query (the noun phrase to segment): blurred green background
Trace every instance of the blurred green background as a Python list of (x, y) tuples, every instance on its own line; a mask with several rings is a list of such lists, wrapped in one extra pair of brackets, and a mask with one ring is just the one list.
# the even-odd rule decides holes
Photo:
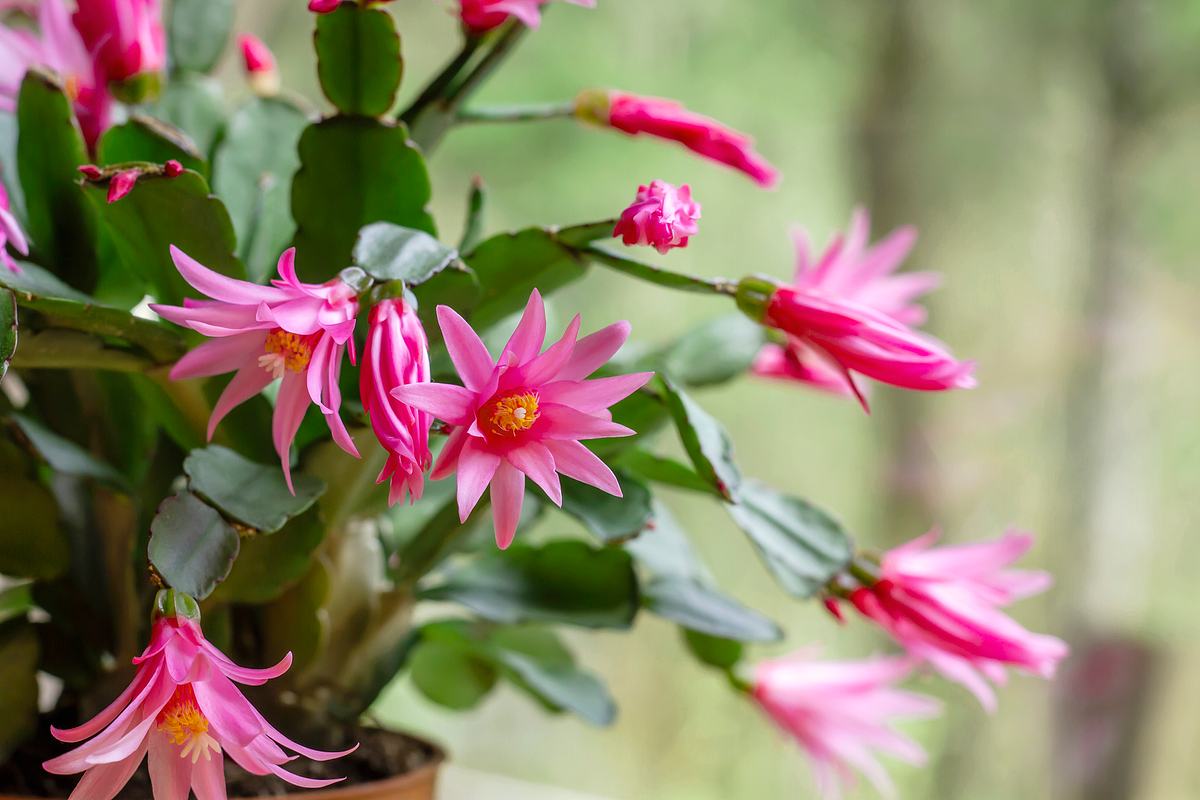
[[(990, 717), (959, 687), (923, 678), (919, 688), (948, 700), (944, 719), (910, 727), (933, 756), (927, 769), (893, 768), (904, 798), (1097, 798), (1177, 800), (1200, 797), (1200, 646), (1195, 569), (1200, 559), (1200, 347), (1200, 225), (1200, 3), (1183, 0), (1012, 0), (995, 3), (917, 0), (600, 0), (596, 10), (558, 6), (478, 99), (480, 103), (558, 101), (592, 85), (669, 96), (751, 133), (786, 178), (774, 193), (670, 146), (552, 121), (454, 131), (433, 160), (439, 225), (452, 242), (460, 229), (469, 181), (478, 174), (490, 186), (490, 230), (615, 216), (651, 178), (691, 184), (704, 212), (700, 236), (663, 259), (667, 265), (708, 275), (790, 274), (790, 226), (800, 223), (825, 242), (861, 201), (874, 211), (876, 237), (899, 223), (919, 225), (922, 237), (909, 267), (943, 272), (945, 286), (930, 299), (931, 330), (978, 364), (979, 389), (940, 395), (906, 395), (878, 388), (869, 418), (853, 403), (751, 378), (699, 397), (731, 430), (743, 471), (818, 502), (841, 517), (862, 543), (884, 548), (940, 523), (949, 541), (993, 537), (1011, 524), (1037, 532), (1039, 545), (1028, 561), (1057, 573), (1056, 590), (1016, 608), (1022, 623), (1069, 638), (1075, 651), (1055, 685), (1016, 676)], [(375, 710), (380, 719), (445, 742), (458, 765), (614, 798), (659, 800), (778, 799), (814, 796), (800, 754), (756, 710), (687, 656), (673, 627), (643, 614), (633, 635), (574, 635), (579, 660), (608, 679), (622, 710), (614, 728), (596, 731), (569, 717), (551, 718), (506, 688), (475, 713), (459, 716), (432, 706), (400, 679)], [(672, 505), (726, 589), (785, 625), (790, 648), (822, 641), (829, 656), (861, 657), (889, 646), (858, 621), (840, 629), (815, 605), (796, 604), (776, 588), (744, 539), (715, 504), (677, 495)], [(597, 272), (554, 299), (559, 322), (578, 309), (588, 330), (627, 317), (642, 342), (664, 343), (701, 320), (730, 311), (726, 300), (691, 297)], [(312, 23), (299, 0), (244, 0), (238, 26), (263, 37), (278, 53), (286, 87), (318, 98), (309, 37)], [(406, 97), (458, 46), (449, 0), (401, 0), (391, 5), (404, 36)], [(552, 515), (532, 537), (571, 530)], [(236, 86), (239, 71), (232, 56), (224, 74)]]

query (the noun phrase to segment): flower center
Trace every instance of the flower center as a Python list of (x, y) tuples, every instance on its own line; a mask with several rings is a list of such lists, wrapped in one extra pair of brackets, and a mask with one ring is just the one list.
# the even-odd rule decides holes
[(220, 753), (220, 747), (216, 740), (208, 733), (209, 723), (195, 702), (195, 696), (190, 686), (185, 685), (177, 689), (174, 696), (157, 718), (157, 727), (168, 739), (174, 745), (181, 747), (180, 758), (190, 758), (195, 764), (202, 755), (206, 760), (210, 758), (212, 753)]
[(258, 357), (258, 364), (277, 379), (282, 378), (286, 370), (299, 373), (306, 368), (312, 355), (312, 337), (302, 336), (279, 329), (275, 329), (265, 338), (265, 354)]
[(493, 431), (500, 435), (512, 436), (518, 432), (530, 429), (539, 417), (539, 398), (537, 392), (524, 392), (510, 395), (496, 401), (489, 420)]
[(81, 82), (78, 76), (74, 75), (70, 75), (65, 78), (63, 89), (64, 93), (68, 99), (72, 102), (78, 101), (81, 93)]

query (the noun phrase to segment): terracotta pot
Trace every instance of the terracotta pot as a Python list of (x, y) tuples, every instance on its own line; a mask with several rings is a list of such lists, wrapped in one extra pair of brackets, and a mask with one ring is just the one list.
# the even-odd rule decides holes
[[(434, 800), (436, 796), (436, 781), (445, 757), (444, 751), (436, 745), (422, 740), (434, 753), (429, 761), (419, 768), (407, 773), (378, 781), (333, 787), (325, 790), (308, 790), (298, 789), (295, 794), (282, 795), (297, 800)], [(0, 800), (45, 800), (45, 798), (33, 798), (22, 796), (0, 794)], [(248, 800), (263, 800), (259, 797)]]

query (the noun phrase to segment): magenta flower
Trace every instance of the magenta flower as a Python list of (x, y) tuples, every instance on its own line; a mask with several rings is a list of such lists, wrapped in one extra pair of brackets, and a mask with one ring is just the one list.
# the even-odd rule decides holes
[(676, 101), (635, 95), (615, 91), (589, 90), (581, 94), (576, 103), (576, 114), (586, 121), (616, 129), (630, 135), (646, 135), (677, 142), (703, 157), (742, 172), (764, 188), (774, 187), (779, 181), (779, 172), (754, 150), (752, 139), (712, 119), (690, 111)]
[[(464, 25), (473, 32), (480, 33), (496, 28), (506, 22), (511, 15), (530, 28), (535, 29), (539, 27), (541, 18), (541, 8), (551, 0), (460, 0), (460, 17)], [(595, 0), (566, 0), (573, 4), (584, 7), (595, 7)]]
[(969, 688), (989, 711), (995, 708), (995, 695), (985, 678), (1001, 684), (1007, 664), (1049, 679), (1068, 651), (1066, 643), (1054, 637), (1031, 633), (1000, 610), (1016, 600), (1044, 591), (1052, 583), (1048, 573), (1004, 569), (1023, 555), (1033, 545), (1031, 535), (1013, 531), (994, 541), (931, 549), (938, 536), (935, 530), (884, 554), (877, 583), (853, 590), (850, 600), (861, 613), (878, 624), (914, 656), (924, 660), (948, 678)]
[(248, 82), (253, 90), (260, 96), (272, 96), (278, 93), (280, 86), (280, 78), (274, 55), (264, 42), (256, 36), (245, 34), (238, 37), (238, 41)]
[(613, 237), (621, 237), (625, 245), (647, 245), (655, 247), (663, 255), (676, 247), (686, 247), (690, 236), (698, 234), (698, 220), (701, 214), (700, 204), (692, 200), (690, 187), (685, 184), (678, 188), (666, 182), (655, 180), (648, 186), (639, 186), (636, 201), (623, 212), (613, 232)]
[(89, 51), (94, 54), (98, 74), (106, 81), (123, 81), (142, 73), (161, 72), (166, 64), (166, 50), (160, 0), (78, 0), (78, 8), (74, 15), (74, 23)]
[(867, 247), (869, 219), (865, 211), (855, 210), (847, 236), (835, 238), (818, 261), (811, 260), (807, 237), (802, 231), (797, 234), (797, 268), (793, 284), (775, 288), (766, 307), (764, 323), (787, 334), (787, 343), (766, 345), (755, 366), (757, 374), (794, 380), (828, 391), (854, 394), (867, 410), (865, 395), (852, 373), (858, 373), (887, 384), (915, 390), (933, 391), (974, 387), (973, 362), (955, 360), (943, 344), (909, 327), (924, 322), (925, 311), (911, 301), (936, 285), (938, 276), (928, 273), (891, 274), (905, 258), (916, 239), (912, 228), (901, 228), (873, 247)]
[(295, 786), (318, 789), (342, 780), (315, 780), (299, 776), (282, 768), (291, 759), (281, 747), (320, 762), (344, 756), (356, 749), (335, 753), (310, 749), (294, 742), (268, 723), (234, 684), (258, 686), (285, 673), (292, 663), (290, 652), (277, 666), (262, 670), (238, 667), (204, 638), (195, 601), (178, 595), (174, 602), (187, 610), (164, 609), (161, 598), (148, 648), (132, 662), (138, 666), (133, 682), (111, 705), (80, 727), (68, 730), (50, 729), (55, 738), (66, 743), (88, 742), (43, 764), (46, 771), (58, 775), (84, 774), (68, 800), (112, 800), (147, 756), (154, 796), (160, 800), (186, 800), (191, 789), (199, 800), (224, 800), (226, 795), (223, 765), (225, 753), (251, 774), (273, 774)]
[[(310, 0), (307, 8), (314, 13), (329, 13), (336, 10), (343, 0)], [(369, 6), (391, 1), (389, 0), (365, 0), (365, 5)]]
[(9, 198), (3, 183), (0, 183), (0, 260), (11, 272), (18, 273), (23, 272), (7, 250), (10, 246), (21, 255), (27, 256), (29, 251), (26, 235), (16, 218), (11, 212)]
[(112, 100), (103, 78), (97, 71), (88, 48), (72, 23), (70, 13), (63, 0), (42, 0), (37, 6), (38, 32), (0, 26), (0, 110), (13, 112), (23, 78), (29, 69), (36, 67), (54, 71), (61, 77), (66, 93), (71, 100), (83, 134), (90, 148), (94, 147), (100, 136), (110, 125)]
[(341, 392), (338, 384), (344, 351), (349, 347), (351, 364), (355, 359), (352, 339), (358, 306), (354, 290), (337, 279), (321, 285), (301, 283), (294, 272), (295, 249), (288, 249), (277, 262), (280, 278), (265, 286), (229, 278), (206, 268), (172, 245), (171, 254), (178, 271), (192, 287), (213, 300), (203, 301), (185, 299), (182, 307), (159, 305), (150, 306), (162, 317), (214, 339), (190, 351), (172, 368), (171, 377), (177, 380), (237, 371), (217, 402), (209, 421), (208, 438), (230, 410), (262, 391), (272, 381), (282, 378), (274, 409), (273, 438), (288, 485), (291, 489), (289, 450), (311, 400), (323, 412), (335, 442), (350, 455), (360, 455), (339, 415)]
[(830, 662), (816, 660), (811, 653), (802, 653), (758, 664), (753, 675), (752, 695), (774, 721), (797, 741), (810, 759), (821, 798), (840, 798), (842, 786), (853, 783), (852, 769), (862, 773), (883, 796), (894, 796), (894, 786), (876, 756), (876, 750), (913, 765), (923, 765), (927, 756), (916, 742), (890, 728), (895, 719), (935, 717), (941, 707), (934, 699), (893, 688), (893, 684), (906, 676), (912, 667), (906, 659), (880, 658), (855, 662)]
[(362, 402), (369, 415), (375, 436), (388, 453), (388, 458), (377, 479), (378, 484), (390, 479), (389, 505), (400, 502), (408, 495), (414, 503), (422, 497), (425, 473), (433, 460), (428, 441), (433, 415), (414, 408), (394, 398), (390, 392), (397, 387), (429, 383), (430, 375), (427, 338), (416, 312), (401, 299), (386, 299), (373, 307), (360, 372), (360, 390)]
[(575, 316), (561, 339), (542, 352), (547, 327), (541, 295), (534, 290), (519, 324), (497, 359), (493, 360), (477, 334), (451, 307), (438, 306), (437, 313), (448, 352), (465, 386), (434, 383), (403, 385), (391, 391), (396, 399), (456, 426), (442, 451), (430, 477), (437, 480), (457, 471), (457, 494), (460, 519), (465, 521), (490, 483), (496, 542), (502, 550), (512, 542), (520, 515), (526, 476), (533, 480), (557, 506), (562, 504), (560, 473), (619, 497), (623, 494), (615, 475), (579, 440), (626, 436), (635, 432), (612, 421), (608, 408), (645, 384), (653, 373), (641, 373), (586, 380), (618, 350), (629, 335), (629, 323), (619, 322), (577, 341), (581, 318)]

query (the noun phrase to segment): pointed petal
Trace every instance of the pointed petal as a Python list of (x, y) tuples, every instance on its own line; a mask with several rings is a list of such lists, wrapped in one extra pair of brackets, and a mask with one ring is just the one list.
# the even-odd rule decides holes
[(260, 303), (275, 303), (284, 302), (292, 297), (289, 293), (274, 287), (263, 286), (227, 277), (207, 268), (187, 255), (177, 247), (170, 245), (170, 254), (182, 277), (195, 289), (208, 297), (226, 302), (244, 305), (256, 305)]
[(476, 394), (471, 390), (450, 384), (430, 383), (420, 383), (396, 387), (391, 392), (392, 397), (416, 409), (427, 412), (444, 421), (457, 425), (468, 425), (473, 422), (476, 409)]
[(227, 800), (227, 793), (224, 774), (224, 758), (221, 751), (201, 758), (194, 767), (192, 773), (192, 789), (196, 796), (196, 800)]
[(192, 779), (193, 764), (190, 758), (183, 758), (180, 754), (180, 746), (172, 744), (165, 734), (155, 730), (149, 735), (147, 760), (154, 800), (188, 800)]
[(549, 440), (544, 443), (553, 456), (557, 471), (580, 482), (588, 484), (617, 497), (622, 497), (622, 492), (618, 480), (612, 471), (601, 459), (585, 446), (577, 441), (563, 440)]
[(460, 520), (465, 522), (495, 474), (500, 463), (500, 456), (482, 449), (473, 438), (464, 445), (458, 460), (457, 473), (457, 497)]
[(272, 376), (256, 363), (252, 362), (241, 367), (219, 397), (209, 421), (207, 435), (210, 441), (218, 424), (233, 408), (259, 393), (273, 380)]
[(530, 442), (507, 453), (506, 457), (510, 463), (534, 481), (556, 505), (562, 506), (562, 495), (560, 481), (555, 470), (555, 462), (551, 453), (544, 445), (537, 442)]
[(530, 386), (540, 385), (554, 379), (569, 361), (575, 347), (581, 322), (580, 315), (575, 315), (560, 339), (543, 353), (534, 358), (530, 363), (521, 370), (524, 382)]
[(290, 469), (290, 449), (307, 410), (310, 400), (302, 377), (296, 373), (288, 373), (282, 381), (276, 400), (272, 424), (273, 443), (280, 458), (283, 471), (289, 490), (294, 494)]
[(561, 381), (546, 385), (539, 393), (542, 401), (571, 407), (584, 412), (592, 413), (606, 409), (633, 393), (647, 383), (653, 376), (654, 372), (644, 372), (583, 381)]
[(519, 522), (523, 502), (525, 477), (523, 473), (505, 461), (496, 471), (492, 484), (491, 498), (493, 509), (493, 519), (497, 546), (502, 550), (507, 549), (512, 542)]
[(264, 352), (265, 332), (253, 332), (210, 340), (198, 346), (183, 356), (170, 371), (170, 378), (174, 380), (212, 376), (236, 370), (249, 362), (257, 366), (256, 357)]
[(631, 330), (631, 324), (625, 321), (620, 321), (587, 336), (577, 342), (570, 360), (557, 376), (559, 380), (581, 380), (586, 378), (610, 360), (627, 340)]
[(524, 312), (514, 332), (504, 347), (500, 361), (504, 364), (505, 356), (512, 356), (513, 363), (520, 364), (532, 359), (540, 352), (545, 340), (546, 322), (544, 305), (540, 292), (535, 288), (531, 294)]
[(442, 305), (437, 307), (438, 320), (448, 352), (463, 383), (468, 389), (479, 390), (490, 378), (496, 366), (481, 339), (466, 321), (450, 307)]
[(453, 430), (442, 449), (430, 475), (431, 480), (441, 480), (455, 471), (460, 454), (470, 435), (466, 427), (458, 427)]
[(106, 764), (88, 769), (71, 794), (68, 800), (111, 800), (121, 791), (137, 769), (146, 753), (147, 742), (143, 741), (139, 748), (122, 761), (110, 764)]
[(637, 433), (631, 429), (603, 417), (585, 413), (564, 405), (546, 404), (541, 407), (538, 428), (541, 439), (573, 440), (629, 436)]

